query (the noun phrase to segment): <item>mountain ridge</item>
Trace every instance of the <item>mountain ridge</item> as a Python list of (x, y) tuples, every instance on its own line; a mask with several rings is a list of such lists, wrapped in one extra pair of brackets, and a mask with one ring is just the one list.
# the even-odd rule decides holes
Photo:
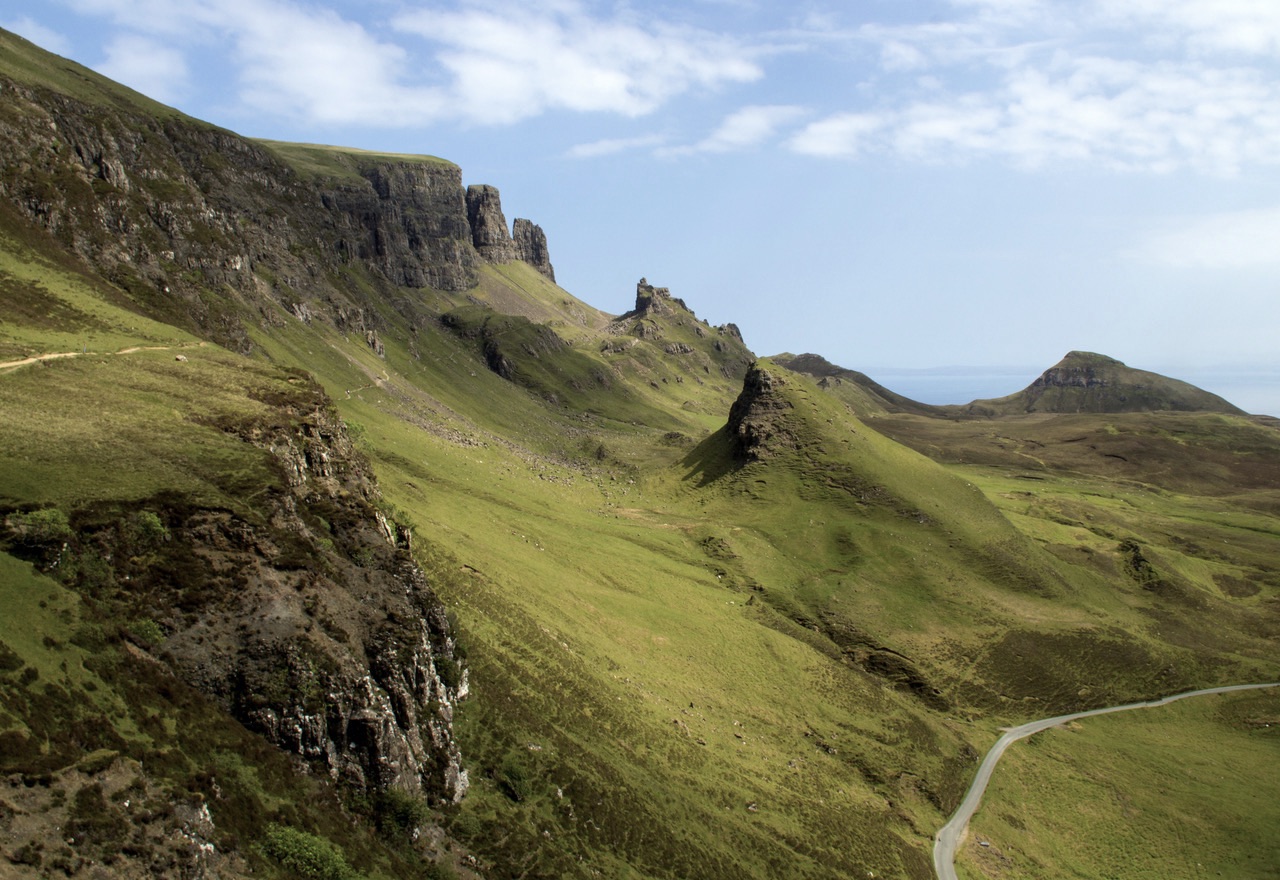
[[(508, 260), (518, 236), (540, 254), (535, 231), (508, 232), (495, 191), (478, 190), (473, 224), (457, 164), (249, 140), (142, 105), (82, 68), (75, 79), (97, 102), (19, 82), (0, 91), (0, 349), (13, 364), (0, 372), (0, 596), (13, 614), (0, 619), (0, 830), (15, 875), (119, 873), (291, 877), (300, 851), (321, 858), (328, 876), (643, 877), (928, 877), (931, 834), (962, 796), (975, 758), (995, 728), (1018, 719), (1276, 672), (1280, 434), (1229, 413), (1029, 414), (953, 419), (806, 355), (827, 387), (751, 353), (736, 325), (711, 326), (670, 290), (639, 280), (634, 310), (610, 316), (557, 287), (541, 258)], [(10, 41), (29, 70), (64, 70), (59, 62)]]
[(1112, 413), (1154, 411), (1187, 412), (1217, 412), (1241, 415), (1245, 412), (1223, 398), (1185, 382), (1152, 372), (1131, 368), (1117, 359), (1091, 352), (1071, 351), (1022, 390), (1000, 398), (979, 399), (966, 404), (924, 404), (896, 394), (860, 372), (840, 367), (815, 354), (774, 356), (774, 360), (792, 370), (814, 376), (826, 389), (849, 382), (870, 399), (848, 401), (860, 414), (871, 415), (879, 411), (941, 417), (994, 417), (1038, 412), (1062, 414), (1076, 412)]

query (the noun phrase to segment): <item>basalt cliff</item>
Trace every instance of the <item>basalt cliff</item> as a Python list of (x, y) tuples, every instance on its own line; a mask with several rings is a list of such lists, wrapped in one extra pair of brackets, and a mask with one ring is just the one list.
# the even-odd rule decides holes
[[(51, 89), (0, 77), (0, 152), (7, 158), (0, 172), (0, 194), (23, 219), (46, 231), (156, 313), (244, 354), (253, 348), (245, 325), (271, 321), (276, 305), (308, 320), (321, 319), (349, 333), (376, 333), (380, 326), (368, 297), (396, 298), (396, 290), (421, 288), (463, 292), (475, 286), (480, 263), (523, 260), (553, 279), (546, 237), (540, 227), (520, 217), (509, 232), (495, 187), (463, 187), (460, 167), (431, 157), (401, 157), (252, 141), (171, 111), (162, 117), (124, 100), (105, 106)], [(340, 283), (341, 273), (354, 267), (369, 280), (367, 287)]]

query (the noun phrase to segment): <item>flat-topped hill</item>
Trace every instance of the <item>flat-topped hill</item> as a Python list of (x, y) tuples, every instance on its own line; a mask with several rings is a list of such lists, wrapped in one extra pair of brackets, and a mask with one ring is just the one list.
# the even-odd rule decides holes
[(1092, 352), (1072, 351), (1023, 390), (1002, 398), (978, 400), (964, 406), (939, 408), (950, 414), (991, 416), (1038, 412), (1045, 413), (1108, 413), (1168, 411), (1242, 414), (1242, 410), (1220, 397), (1183, 381), (1131, 367), (1118, 360)]

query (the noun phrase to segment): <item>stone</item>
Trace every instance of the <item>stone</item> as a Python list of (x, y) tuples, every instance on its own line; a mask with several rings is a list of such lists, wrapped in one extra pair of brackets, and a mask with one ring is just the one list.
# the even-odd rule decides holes
[(553, 282), (555, 281), (554, 270), (550, 261), (546, 236), (541, 227), (524, 218), (517, 218), (514, 222), (513, 235), (519, 258), (533, 267)]
[(739, 458), (752, 461), (768, 458), (783, 449), (796, 448), (796, 439), (789, 424), (792, 405), (780, 391), (788, 382), (782, 375), (768, 370), (756, 363), (746, 374), (742, 391), (731, 407), (727, 426), (734, 443), (735, 451)]
[(510, 262), (521, 258), (516, 243), (508, 232), (506, 221), (501, 207), (499, 191), (491, 185), (469, 185), (466, 191), (466, 208), (473, 246), (482, 259), (495, 263)]

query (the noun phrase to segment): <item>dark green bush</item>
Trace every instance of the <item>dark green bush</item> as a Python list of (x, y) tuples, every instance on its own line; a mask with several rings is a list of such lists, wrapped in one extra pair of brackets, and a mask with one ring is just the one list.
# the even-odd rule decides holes
[(293, 828), (273, 824), (268, 826), (261, 845), (262, 853), (276, 862), (292, 876), (309, 880), (355, 880), (358, 876), (349, 866), (341, 849), (329, 841), (315, 835)]
[(398, 789), (387, 789), (374, 797), (373, 806), (375, 823), (379, 831), (383, 836), (393, 840), (406, 840), (410, 838), (414, 830), (425, 823), (428, 817), (428, 809), (424, 801)]
[(516, 802), (522, 802), (529, 799), (533, 793), (533, 784), (532, 775), (521, 756), (516, 754), (509, 754), (503, 761), (498, 774), (498, 785), (507, 797)]
[(69, 540), (73, 534), (66, 514), (57, 508), (46, 508), (25, 513), (14, 514), (9, 517), (9, 524), (21, 540), (34, 544), (47, 544)]

